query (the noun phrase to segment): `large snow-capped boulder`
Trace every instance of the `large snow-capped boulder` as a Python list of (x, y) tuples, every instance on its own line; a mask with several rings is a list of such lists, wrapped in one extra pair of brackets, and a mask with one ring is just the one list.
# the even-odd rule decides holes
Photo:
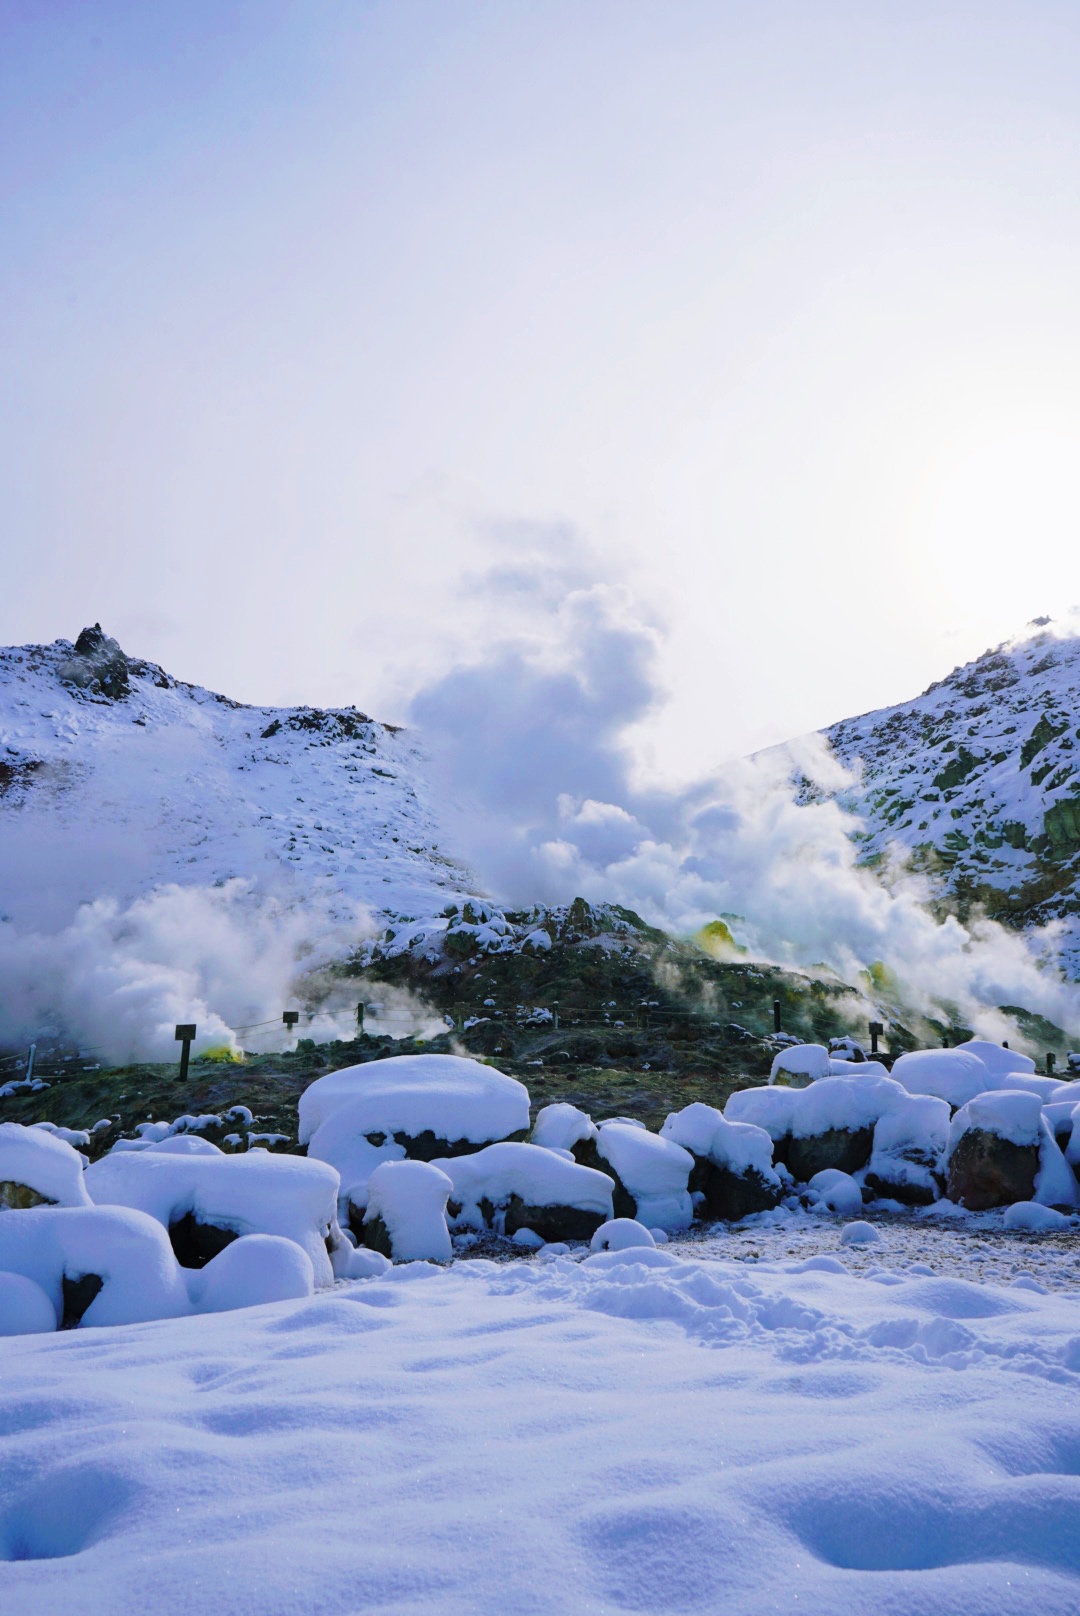
[(872, 1150), (865, 1181), (875, 1195), (910, 1205), (929, 1205), (944, 1195), (951, 1109), (946, 1101), (930, 1095), (904, 1093), (875, 1123)]
[(294, 1240), (306, 1252), (320, 1288), (334, 1281), (326, 1244), (340, 1238), (337, 1225), (338, 1174), (325, 1162), (253, 1150), (237, 1155), (172, 1155), (148, 1151), (107, 1155), (85, 1171), (85, 1183), (94, 1204), (132, 1207), (148, 1214), (167, 1229), (178, 1260), (187, 1268), (201, 1268), (238, 1237), (260, 1233)]
[(449, 1260), (453, 1253), (446, 1215), (447, 1201), (454, 1188), (450, 1178), (431, 1162), (401, 1160), (382, 1163), (371, 1175), (366, 1212), (362, 1230), (365, 1244), (395, 1262)]
[(823, 1078), (795, 1096), (785, 1163), (796, 1180), (807, 1183), (820, 1172), (834, 1170), (850, 1175), (867, 1166), (872, 1150), (874, 1129), (880, 1118), (904, 1097), (904, 1090), (889, 1078), (860, 1076)]
[(614, 1179), (613, 1209), (616, 1217), (633, 1218), (650, 1228), (674, 1231), (689, 1228), (693, 1218), (693, 1206), (688, 1187), (695, 1160), (687, 1150), (627, 1119), (613, 1119), (600, 1124), (596, 1147), (596, 1165)]
[(977, 1054), (969, 1050), (955, 1048), (919, 1050), (900, 1055), (893, 1064), (891, 1076), (911, 1094), (925, 1094), (944, 1100), (954, 1109), (961, 1108), (990, 1085), (990, 1072)]
[(770, 1071), (769, 1085), (779, 1084), (794, 1087), (804, 1087), (816, 1080), (830, 1075), (831, 1061), (829, 1049), (817, 1044), (799, 1044), (782, 1049), (774, 1058)]
[(83, 1158), (71, 1145), (47, 1130), (4, 1122), (0, 1127), (0, 1210), (24, 1210), (43, 1205), (73, 1207), (90, 1205), (90, 1198), (83, 1181)]
[(426, 1161), (473, 1152), (488, 1144), (527, 1134), (529, 1126), (529, 1096), (523, 1084), (479, 1062), (458, 1056), (425, 1054), (394, 1057), (338, 1070), (314, 1081), (299, 1100), (299, 1142), (308, 1144), (308, 1156), (331, 1164), (341, 1177), (342, 1217), (349, 1216), (346, 1202), (361, 1211), (366, 1205), (367, 1181), (382, 1161), (409, 1159)]
[(782, 1196), (782, 1182), (773, 1167), (773, 1144), (767, 1131), (752, 1124), (729, 1121), (719, 1110), (697, 1101), (676, 1113), (668, 1114), (660, 1135), (690, 1152), (696, 1164), (689, 1185), (692, 1194), (700, 1191), (711, 1216), (732, 1221), (776, 1207)]
[(142, 1212), (120, 1207), (38, 1207), (16, 1216), (0, 1216), (0, 1270), (22, 1274), (40, 1287), (51, 1300), (57, 1323), (67, 1326), (125, 1324), (184, 1316), (193, 1310), (183, 1275), (161, 1223)]
[(1076, 1180), (1044, 1116), (1038, 1096), (1021, 1091), (994, 1090), (975, 1097), (954, 1116), (950, 1131), (947, 1193), (950, 1199), (974, 1211), (1031, 1200), (1047, 1205), (1072, 1207), (1078, 1200)]
[(581, 1165), (552, 1149), (528, 1143), (507, 1142), (491, 1145), (474, 1154), (442, 1159), (435, 1163), (453, 1183), (448, 1210), (452, 1228), (493, 1229), (510, 1237), (522, 1229), (531, 1229), (544, 1241), (585, 1240), (613, 1216), (613, 1179), (606, 1173)]

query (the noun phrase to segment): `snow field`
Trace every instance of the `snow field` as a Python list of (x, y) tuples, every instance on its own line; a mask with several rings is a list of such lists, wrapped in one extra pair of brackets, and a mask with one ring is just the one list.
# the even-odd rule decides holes
[(619, 1616), (625, 1612), (809, 1612), (813, 1616), (1072, 1616), (1080, 1602), (1080, 1306), (1076, 1297), (844, 1264), (880, 1260), (878, 1247), (801, 1262), (742, 1263), (644, 1247), (571, 1259), (406, 1267), (310, 1300), (81, 1335), (12, 1338), (0, 1343), (6, 1439), (0, 1454), (0, 1530), (5, 1616), (130, 1616), (345, 1616), (365, 1609), (453, 1616)]

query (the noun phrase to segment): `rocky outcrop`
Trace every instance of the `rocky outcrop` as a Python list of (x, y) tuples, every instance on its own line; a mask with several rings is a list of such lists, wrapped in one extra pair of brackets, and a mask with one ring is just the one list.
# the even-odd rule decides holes
[(782, 1198), (782, 1185), (770, 1181), (762, 1174), (752, 1167), (739, 1174), (730, 1168), (707, 1162), (702, 1189), (709, 1215), (714, 1218), (732, 1221), (775, 1208)]

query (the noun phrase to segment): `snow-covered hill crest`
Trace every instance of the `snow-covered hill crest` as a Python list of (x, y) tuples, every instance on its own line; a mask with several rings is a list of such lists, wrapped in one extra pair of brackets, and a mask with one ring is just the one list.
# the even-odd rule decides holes
[(468, 887), (467, 874), (441, 851), (421, 753), (412, 738), (352, 707), (333, 709), (253, 707), (174, 678), (157, 665), (128, 656), (96, 624), (72, 643), (0, 649), (0, 815), (5, 853), (0, 854), (1, 909), (25, 925), (63, 925), (79, 902), (107, 892), (124, 903), (164, 883), (211, 886), (239, 877), (280, 895), (321, 893), (341, 919), (362, 906), (376, 913), (428, 915)]
[[(964, 916), (977, 906), (1007, 924), (1027, 929), (1057, 922), (1059, 956), (1069, 975), (1080, 976), (1080, 624), (1074, 618), (1061, 626), (1041, 618), (1022, 634), (958, 668), (914, 700), (837, 723), (823, 733), (834, 752), (855, 777), (857, 783), (836, 793), (838, 801), (860, 817), (865, 862), (891, 874), (902, 868), (925, 874), (938, 902)], [(805, 799), (821, 794), (807, 781), (801, 787)]]

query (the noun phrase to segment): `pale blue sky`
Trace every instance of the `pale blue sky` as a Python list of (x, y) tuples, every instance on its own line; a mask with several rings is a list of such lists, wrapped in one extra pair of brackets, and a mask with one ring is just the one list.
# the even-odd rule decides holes
[(356, 703), (398, 717), (415, 685), (508, 628), (545, 634), (551, 599), (477, 586), (479, 576), (551, 553), (558, 576), (626, 582), (665, 635), (660, 671), (672, 700), (651, 744), (662, 766), (685, 770), (909, 694), (1034, 616), (1080, 599), (1080, 9), (1044, 4), (694, 4), (692, 0), (363, 4), (362, 0), (0, 3), (0, 641), (52, 640), (97, 617), (132, 650), (245, 700)]

